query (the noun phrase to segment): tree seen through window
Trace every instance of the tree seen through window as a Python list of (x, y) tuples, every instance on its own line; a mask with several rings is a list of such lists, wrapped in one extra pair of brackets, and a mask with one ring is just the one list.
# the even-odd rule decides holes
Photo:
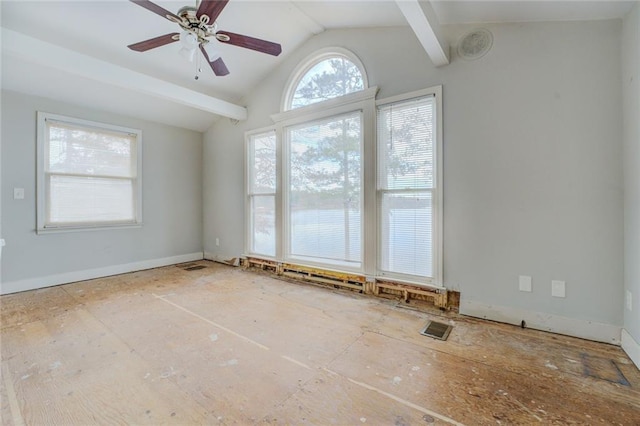
[(331, 58), (320, 61), (309, 69), (299, 81), (296, 87), (291, 104), (291, 109), (298, 108), (359, 91), (364, 90), (364, 81), (363, 76), (359, 68), (351, 61), (344, 57), (336, 56)]

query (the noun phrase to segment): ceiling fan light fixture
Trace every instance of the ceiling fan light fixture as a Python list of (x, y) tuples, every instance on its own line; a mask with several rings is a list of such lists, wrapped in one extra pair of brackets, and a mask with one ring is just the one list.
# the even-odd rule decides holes
[(183, 47), (179, 50), (179, 54), (189, 62), (193, 62), (194, 60), (196, 50), (194, 49), (190, 49)]
[(190, 49), (196, 49), (198, 44), (198, 40), (195, 34), (192, 33), (188, 31), (183, 31), (180, 36), (180, 41), (183, 48)]
[(203, 43), (203, 48), (205, 51), (207, 55), (208, 59), (209, 62), (213, 62), (221, 57), (221, 54), (215, 47), (212, 43)]
[(193, 62), (195, 55), (196, 49), (198, 45), (198, 40), (195, 34), (188, 31), (183, 31), (180, 35), (180, 43), (182, 47), (179, 51), (179, 54), (184, 58), (190, 62)]

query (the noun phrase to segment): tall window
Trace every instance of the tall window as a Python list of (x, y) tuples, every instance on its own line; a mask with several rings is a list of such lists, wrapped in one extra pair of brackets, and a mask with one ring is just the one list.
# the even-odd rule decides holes
[(250, 135), (248, 139), (248, 192), (249, 220), (248, 245), (250, 253), (272, 256), (276, 256), (276, 181), (277, 177), (276, 170), (276, 137), (274, 131)]
[(358, 111), (295, 126), (287, 129), (289, 184), (288, 192), (289, 256), (328, 263), (360, 267), (362, 258), (361, 247), (362, 214), (361, 163), (362, 135), (361, 128), (362, 116)]
[(379, 245), (380, 269), (384, 271), (413, 276), (434, 277), (434, 252), (435, 248), (434, 215), (436, 182), (434, 161), (435, 143), (434, 112), (435, 108), (434, 95), (378, 106), (378, 199), (380, 204), (379, 221), (380, 247)]
[(141, 162), (141, 131), (44, 113), (38, 113), (39, 134), (38, 139), (38, 195), (38, 231), (96, 227), (137, 225), (141, 223), (141, 179), (139, 175)]
[(369, 87), (363, 66), (355, 55), (341, 48), (328, 48), (303, 61), (293, 73), (284, 92), (280, 112), (271, 116), (274, 124), (270, 131), (248, 132), (247, 253), (267, 256), (283, 262), (432, 286), (442, 287), (442, 176), (441, 87), (433, 87), (376, 101), (377, 87)]

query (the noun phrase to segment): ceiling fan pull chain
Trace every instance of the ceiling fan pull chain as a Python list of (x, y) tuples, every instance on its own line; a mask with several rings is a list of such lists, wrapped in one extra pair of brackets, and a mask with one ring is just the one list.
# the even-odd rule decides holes
[(197, 54), (197, 51), (196, 53), (196, 62), (195, 60), (196, 68), (196, 73), (194, 79), (197, 80), (199, 79), (199, 75), (202, 71), (201, 64), (201, 55)]

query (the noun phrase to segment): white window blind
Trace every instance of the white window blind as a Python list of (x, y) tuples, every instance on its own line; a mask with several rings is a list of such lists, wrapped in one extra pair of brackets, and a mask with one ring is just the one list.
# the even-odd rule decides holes
[(361, 165), (362, 137), (362, 113), (357, 111), (292, 127), (286, 129), (289, 156), (288, 221), (289, 240), (288, 253), (290, 257), (326, 264), (360, 268), (362, 260), (362, 169)]
[(276, 140), (275, 131), (268, 132), (249, 136), (248, 147), (248, 186), (249, 208), (249, 253), (276, 256), (276, 206), (275, 202), (276, 190)]
[(48, 114), (38, 113), (43, 134), (39, 135), (38, 148), (41, 166), (38, 191), (43, 195), (39, 201), (38, 218), (39, 230), (137, 224), (141, 222), (139, 163), (140, 131), (120, 128)]
[(421, 277), (434, 277), (434, 219), (435, 179), (434, 154), (435, 139), (434, 118), (435, 101), (433, 95), (379, 106), (378, 111), (378, 187), (380, 207), (379, 228), (380, 241), (379, 248), (380, 270), (397, 274)]

